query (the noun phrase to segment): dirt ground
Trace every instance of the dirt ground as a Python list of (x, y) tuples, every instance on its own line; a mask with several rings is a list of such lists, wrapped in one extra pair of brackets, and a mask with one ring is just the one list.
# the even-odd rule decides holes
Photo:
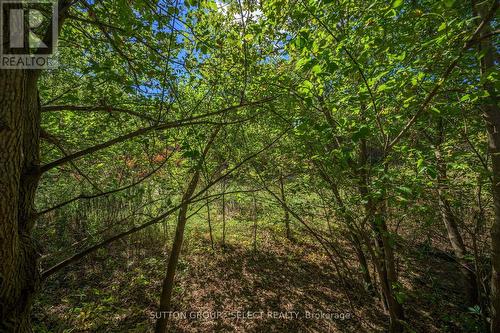
[[(344, 288), (328, 259), (318, 247), (308, 244), (292, 244), (286, 241), (270, 238), (259, 245), (258, 250), (229, 244), (225, 249), (210, 250), (210, 245), (203, 243), (184, 251), (177, 272), (173, 303), (173, 311), (170, 315), (169, 327), (171, 332), (385, 332), (387, 320), (376, 298), (367, 294), (362, 287), (346, 278), (348, 286)], [(115, 249), (111, 257), (104, 251), (50, 278), (35, 305), (34, 320), (36, 332), (151, 332), (155, 317), (163, 314), (155, 313), (161, 288), (161, 283), (166, 265), (166, 254), (162, 251), (120, 251)], [(457, 267), (451, 262), (438, 257), (424, 263), (415, 256), (412, 260), (400, 263), (401, 279), (405, 289), (404, 298), (409, 332), (474, 332), (477, 321), (473, 314), (467, 314), (461, 301), (460, 282), (450, 279), (450, 271)], [(414, 273), (407, 275), (405, 268), (411, 266)]]

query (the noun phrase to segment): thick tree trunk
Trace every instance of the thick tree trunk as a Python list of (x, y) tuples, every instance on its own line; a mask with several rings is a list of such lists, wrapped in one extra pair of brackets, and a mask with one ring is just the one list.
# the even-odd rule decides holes
[(491, 332), (500, 332), (500, 131), (500, 111), (497, 106), (489, 105), (487, 109), (485, 118), (487, 123), (489, 147), (492, 161), (493, 181), (492, 187), (494, 207), (495, 216), (491, 230), (491, 257), (492, 269), (491, 292)]
[(36, 84), (36, 73), (20, 70), (0, 70), (0, 228), (0, 332), (31, 332), (30, 313), (32, 302), (40, 283), (37, 260), (39, 256), (34, 242), (30, 235), (34, 224), (34, 197), (39, 177), (39, 149), (40, 115)]

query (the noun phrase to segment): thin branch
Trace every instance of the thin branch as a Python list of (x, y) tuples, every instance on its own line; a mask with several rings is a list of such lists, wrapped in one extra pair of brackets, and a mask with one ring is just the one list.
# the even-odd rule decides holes
[[(160, 222), (187, 203), (192, 203), (203, 194), (220, 181), (225, 178), (251, 160), (265, 151), (269, 149), (285, 135), (291, 128), (290, 126), (278, 136), (270, 143), (265, 146), (261, 149), (249, 155), (238, 163), (232, 168), (228, 170), (225, 174), (210, 182), (201, 190), (196, 194), (192, 196), (185, 201), (181, 202), (174, 207), (145, 223), (106, 239), (72, 256), (67, 258), (41, 273), (42, 280), (44, 280), (56, 272), (91, 253), (109, 244), (126, 236), (146, 228)], [(200, 200), (204, 200), (203, 196)]]
[[(58, 138), (46, 132), (45, 130), (41, 129), (40, 133), (40, 137), (53, 145), (65, 156), (69, 155), (68, 154)], [(93, 188), (99, 192), (102, 192), (100, 188), (91, 180), (89, 176), (88, 176), (80, 170), (80, 169), (75, 163), (71, 161), (70, 164)], [(37, 214), (33, 217), (36, 218)]]
[(48, 105), (41, 107), (41, 112), (47, 112), (66, 111), (89, 112), (102, 111), (111, 113), (112, 112), (124, 113), (138, 117), (147, 120), (152, 121), (156, 120), (147, 115), (134, 111), (128, 109), (118, 108), (110, 106), (89, 106), (67, 105)]
[(499, 2), (494, 0), (492, 7), (487, 15), (475, 30), (471, 38), (466, 42), (464, 44), (459, 54), (450, 64), (447, 68), (442, 77), (429, 93), (423, 102), (421, 107), (407, 123), (403, 128), (390, 143), (387, 147), (386, 152), (392, 149), (409, 130), (417, 120), (427, 109), (429, 105), (440, 89), (444, 84), (444, 83), (449, 77), (454, 69), (458, 64), (459, 61), (465, 53), (474, 43), (482, 30), (490, 20), (492, 20), (499, 6)]
[(160, 165), (152, 170), (147, 174), (145, 176), (134, 182), (125, 186), (108, 191), (89, 195), (85, 194), (81, 194), (78, 196), (58, 204), (52, 207), (46, 209), (36, 214), (36, 218), (52, 211), (63, 207), (69, 204), (78, 200), (84, 199), (89, 200), (123, 191), (133, 187), (141, 183), (149, 178), (157, 172), (167, 163), (169, 159), (174, 153), (173, 151)]
[[(342, 45), (342, 49), (343, 49), (354, 64), (356, 68), (360, 74), (364, 84), (366, 87), (371, 99), (374, 111), (376, 122), (383, 137), (386, 146), (388, 142), (388, 138), (384, 130), (380, 119), (380, 115), (376, 104), (376, 100), (373, 93), (371, 88), (368, 82), (368, 80), (361, 66), (357, 60), (351, 52), (346, 47)], [(302, 4), (306, 9), (320, 24), (327, 32), (337, 43), (341, 43), (341, 41), (333, 32), (318, 16), (314, 14), (306, 4), (302, 0)]]
[(152, 131), (158, 130), (162, 130), (199, 124), (203, 124), (206, 122), (195, 121), (212, 116), (222, 114), (229, 111), (239, 109), (243, 107), (259, 105), (260, 104), (273, 99), (274, 98), (265, 98), (261, 100), (249, 103), (240, 104), (209, 113), (184, 119), (146, 127), (115, 138), (105, 142), (74, 153), (44, 165), (40, 167), (40, 173), (46, 172), (56, 167), (78, 158), (80, 158), (86, 155), (91, 154), (114, 145), (142, 135), (144, 135)]

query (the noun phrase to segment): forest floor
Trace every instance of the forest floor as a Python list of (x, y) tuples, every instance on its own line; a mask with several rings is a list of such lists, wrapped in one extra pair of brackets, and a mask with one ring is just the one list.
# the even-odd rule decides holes
[[(219, 246), (214, 252), (206, 240), (199, 244), (186, 244), (177, 272), (170, 326), (170, 332), (385, 332), (387, 319), (374, 297), (370, 296), (358, 285), (351, 285), (346, 293), (322, 249), (305, 242), (292, 243), (269, 235), (260, 241), (256, 251), (250, 246), (238, 246), (230, 242), (223, 251)], [(151, 332), (166, 264), (166, 254), (161, 250), (126, 250), (125, 245), (121, 244), (112, 251), (104, 250), (56, 275), (47, 281), (42, 294), (35, 304), (34, 321), (36, 332)], [(409, 332), (476, 332), (477, 320), (463, 305), (460, 282), (453, 278), (456, 267), (452, 262), (436, 256), (422, 263), (417, 251), (409, 262), (400, 262), (401, 280), (405, 288), (404, 299)]]

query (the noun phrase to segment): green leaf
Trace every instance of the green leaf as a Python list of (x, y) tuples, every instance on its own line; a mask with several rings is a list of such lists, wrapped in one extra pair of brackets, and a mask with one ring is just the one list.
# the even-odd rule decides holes
[(465, 95), (459, 100), (463, 102), (465, 101), (469, 101), (471, 98), (472, 97), (468, 94)]
[(445, 6), (449, 8), (453, 7), (453, 6), (455, 2), (455, 0), (444, 0), (444, 2)]
[(396, 299), (398, 303), (402, 304), (406, 302), (407, 298), (407, 295), (403, 292), (395, 292), (394, 294)]
[(296, 63), (295, 68), (296, 70), (307, 69), (308, 66), (307, 66), (311, 61), (312, 59), (308, 57), (309, 58), (300, 58)]
[(390, 88), (387, 84), (383, 84), (379, 86), (377, 90), (379, 92), (380, 92), (390, 89)]
[(304, 80), (299, 88), (299, 92), (300, 92), (306, 95), (311, 95), (311, 92), (313, 88), (313, 84), (309, 80)]
[(320, 65), (316, 65), (312, 67), (312, 72), (317, 75), (321, 73), (323, 72), (321, 71), (323, 71), (321, 66)]
[(441, 111), (435, 107), (431, 107), (431, 111), (436, 114), (441, 114)]
[(395, 189), (398, 189), (396, 190), (402, 194), (406, 195), (410, 195), (412, 194), (412, 190), (409, 188), (405, 186), (399, 186)]
[(424, 162), (424, 160), (425, 159), (421, 158), (417, 161), (417, 168), (419, 169), (423, 166)]
[(435, 179), (437, 176), (437, 172), (435, 168), (431, 166), (429, 166), (426, 168), (427, 174), (428, 174), (430, 178)]
[(402, 54), (401, 52), (401, 54), (394, 57), (395, 60), (402, 61), (406, 58), (406, 53), (404, 50)]
[(404, 0), (395, 0), (394, 2), (393, 0), (392, 7), (393, 8), (397, 8), (401, 6), (404, 2)]
[(477, 315), (481, 315), (481, 309), (479, 305), (476, 305), (472, 307), (468, 307), (468, 309), (467, 309), (469, 313), (475, 314)]
[(356, 142), (368, 136), (370, 132), (369, 128), (366, 126), (361, 126), (357, 131), (352, 134), (352, 140)]

